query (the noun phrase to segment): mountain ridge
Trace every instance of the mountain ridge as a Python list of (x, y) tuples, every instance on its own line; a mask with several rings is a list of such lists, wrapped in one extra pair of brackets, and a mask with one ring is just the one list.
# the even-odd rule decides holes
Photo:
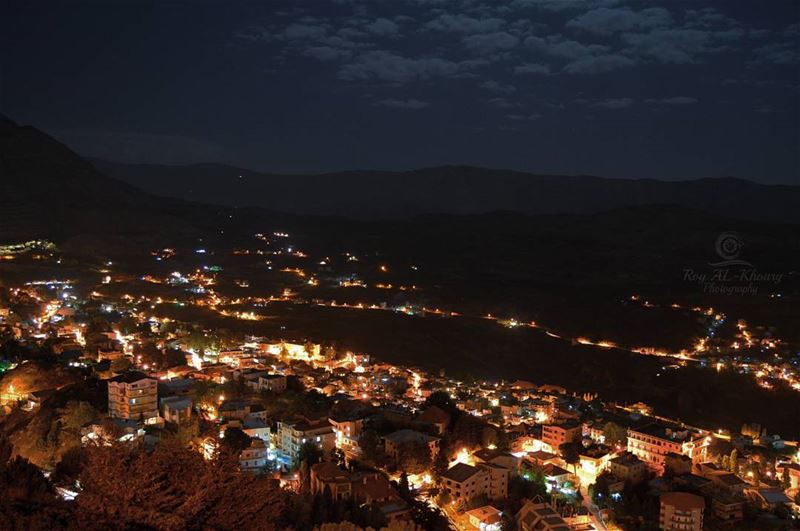
[(224, 164), (206, 163), (187, 165), (131, 165), (93, 159), (92, 164), (106, 174), (160, 195), (240, 207), (254, 206), (306, 215), (341, 215), (358, 218), (395, 218), (434, 213), (473, 214), (501, 210), (517, 211), (533, 215), (567, 213), (596, 213), (621, 207), (654, 204), (673, 204), (732, 217), (758, 220), (799, 222), (800, 186), (780, 184), (763, 184), (734, 177), (716, 177), (679, 181), (651, 179), (622, 179), (585, 175), (541, 175), (517, 171), (458, 165), (441, 166), (403, 171), (363, 170), (310, 174), (265, 173)]

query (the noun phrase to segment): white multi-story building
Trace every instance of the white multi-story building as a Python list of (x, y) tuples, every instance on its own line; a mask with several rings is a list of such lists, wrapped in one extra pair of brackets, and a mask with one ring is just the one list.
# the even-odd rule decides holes
[(108, 401), (109, 415), (113, 418), (119, 418), (136, 421), (140, 420), (145, 421), (159, 417), (157, 399), (158, 394), (157, 387), (157, 380), (148, 377), (144, 374), (139, 372), (127, 372), (108, 381)]

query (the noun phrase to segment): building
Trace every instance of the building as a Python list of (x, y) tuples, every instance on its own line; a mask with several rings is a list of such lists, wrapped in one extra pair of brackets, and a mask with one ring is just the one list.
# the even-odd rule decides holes
[(551, 504), (546, 503), (539, 498), (532, 500), (526, 500), (516, 517), (517, 526), (520, 531), (569, 531), (570, 527), (554, 508)]
[(474, 466), (464, 463), (458, 463), (442, 474), (440, 485), (443, 491), (449, 495), (452, 501), (458, 505), (463, 504), (479, 496), (484, 495), (491, 499), (502, 499), (507, 498), (509, 470), (502, 466), (490, 464), (481, 464)]
[(701, 531), (703, 528), (703, 515), (705, 507), (705, 501), (703, 497), (688, 493), (682, 492), (668, 492), (662, 494), (660, 498), (660, 511), (659, 528), (663, 531), (679, 530), (682, 531)]
[(646, 479), (647, 473), (647, 468), (646, 464), (633, 454), (634, 453), (626, 452), (608, 462), (608, 470), (617, 480), (637, 484)]
[(474, 453), (473, 458), (477, 461), (483, 463), (490, 463), (502, 466), (511, 471), (512, 474), (517, 474), (519, 470), (521, 462), (521, 459), (508, 452), (497, 449), (488, 449), (484, 448)]
[(730, 494), (742, 494), (749, 484), (741, 478), (735, 474), (726, 470), (720, 468), (711, 462), (706, 463), (701, 463), (695, 466), (695, 468), (701, 476), (711, 481), (717, 489)]
[(430, 425), (434, 427), (439, 435), (444, 435), (451, 421), (450, 415), (439, 407), (435, 406), (432, 406), (425, 410), (417, 419), (419, 423)]
[(348, 460), (352, 459), (356, 459), (360, 456), (361, 452), (359, 444), (359, 440), (363, 429), (364, 419), (357, 417), (348, 417), (344, 416), (340, 417), (335, 416), (328, 419), (331, 425), (335, 436), (335, 446), (344, 452), (345, 456)]
[(664, 458), (664, 468), (670, 470), (675, 476), (692, 473), (693, 460), (688, 456), (683, 454), (673, 453), (668, 453)]
[(628, 428), (628, 441), (627, 450), (643, 461), (653, 470), (659, 473), (663, 472), (668, 454), (673, 453), (688, 456), (694, 462), (700, 462), (705, 461), (707, 448), (711, 441), (711, 437), (702, 435), (687, 428), (670, 427), (658, 424), (653, 424), (635, 429)]
[(148, 377), (144, 374), (139, 372), (127, 372), (108, 381), (108, 401), (109, 415), (113, 418), (120, 418), (128, 420), (141, 420), (146, 421), (158, 417), (157, 392), (157, 380)]
[(474, 528), (483, 531), (500, 531), (502, 527), (502, 512), (496, 508), (490, 505), (486, 505), (469, 511), (465, 514), (470, 525)]
[(300, 456), (301, 447), (305, 444), (316, 444), (326, 456), (335, 446), (335, 436), (331, 424), (325, 419), (311, 421), (307, 419), (290, 421), (278, 421), (277, 426), (277, 439), (276, 446), (286, 460), (292, 463), (296, 463)]
[(176, 396), (174, 397), (161, 398), (160, 402), (161, 410), (163, 418), (168, 422), (181, 423), (190, 420), (192, 411), (192, 398)]
[(271, 433), (270, 426), (260, 418), (249, 416), (242, 421), (241, 422), (241, 428), (245, 434), (253, 438), (258, 438), (268, 443), (270, 439)]
[(385, 452), (390, 459), (397, 460), (398, 456), (398, 451), (402, 446), (415, 443), (425, 444), (429, 447), (431, 459), (435, 457), (439, 450), (440, 439), (411, 429), (402, 429), (389, 434), (384, 438)]
[(550, 451), (554, 452), (558, 452), (559, 448), (562, 444), (579, 441), (582, 435), (582, 429), (581, 425), (573, 421), (560, 424), (546, 424), (542, 426), (542, 442), (550, 447)]
[(311, 466), (310, 473), (311, 494), (323, 493), (326, 487), (329, 489), (332, 499), (337, 500), (349, 499), (352, 495), (352, 488), (351, 475), (347, 471), (343, 470), (333, 463), (328, 461), (324, 461)]
[(255, 391), (269, 391), (278, 394), (286, 390), (287, 386), (287, 379), (285, 375), (271, 374), (264, 371), (256, 371), (254, 372), (241, 374), (246, 386)]
[(407, 519), (410, 514), (411, 508), (399, 495), (385, 476), (376, 472), (347, 472), (331, 462), (321, 462), (311, 466), (311, 494), (323, 493), (327, 490), (334, 500), (354, 499), (360, 503), (376, 506), (390, 521)]
[(245, 449), (240, 453), (239, 462), (241, 470), (251, 472), (255, 472), (262, 471), (266, 466), (268, 462), (268, 449), (266, 444), (260, 439), (251, 439), (249, 447)]
[(717, 518), (725, 522), (736, 522), (742, 520), (744, 516), (744, 510), (745, 500), (725, 495), (715, 495), (712, 499), (712, 511)]

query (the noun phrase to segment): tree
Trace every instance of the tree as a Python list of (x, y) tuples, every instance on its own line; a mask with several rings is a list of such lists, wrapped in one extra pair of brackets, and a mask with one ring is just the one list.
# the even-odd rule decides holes
[(319, 446), (311, 442), (306, 442), (300, 447), (298, 461), (307, 463), (309, 467), (321, 461), (323, 457), (323, 452)]
[(413, 440), (399, 446), (397, 450), (397, 465), (401, 470), (413, 473), (420, 472), (429, 466), (431, 462), (431, 454), (430, 447), (424, 442)]
[(163, 362), (163, 352), (151, 341), (144, 341), (143, 343), (134, 345), (134, 354), (141, 365), (146, 365), (150, 367), (160, 367)]
[(139, 329), (139, 323), (134, 317), (130, 316), (124, 316), (118, 323), (118, 328), (119, 332), (123, 335), (131, 335)]
[(375, 430), (371, 428), (368, 428), (363, 431), (359, 441), (359, 445), (362, 451), (362, 458), (367, 462), (374, 465), (382, 462), (385, 457), (383, 447)]
[(600, 506), (605, 506), (609, 499), (609, 492), (608, 488), (613, 479), (610, 474), (604, 472), (597, 477), (595, 483), (590, 486), (589, 491), (593, 501)]
[(164, 353), (163, 360), (164, 367), (171, 368), (169, 367), (183, 366), (187, 365), (186, 358), (186, 354), (182, 351), (178, 349), (169, 349)]
[(559, 451), (562, 457), (567, 464), (573, 465), (573, 473), (575, 470), (575, 465), (580, 461), (578, 445), (575, 443), (570, 442), (559, 445)]
[(437, 452), (432, 465), (432, 470), (434, 479), (438, 481), (441, 477), (448, 469), (449, 464), (447, 458), (447, 453), (443, 448)]
[(400, 478), (398, 485), (398, 491), (400, 496), (405, 499), (409, 498), (410, 492), (410, 487), (407, 472), (403, 471)]
[(75, 528), (102, 529), (140, 529), (144, 528), (165, 529), (268, 529), (283, 528), (289, 523), (285, 519), (285, 508), (289, 503), (290, 494), (274, 486), (270, 479), (242, 474), (238, 469), (238, 459), (223, 455), (212, 461), (205, 461), (198, 452), (187, 449), (177, 441), (168, 438), (149, 453), (142, 445), (134, 444), (91, 447), (86, 448), (86, 463), (80, 476), (82, 491), (75, 501), (76, 511)]
[(221, 440), (221, 447), (226, 449), (236, 456), (238, 456), (244, 449), (248, 448), (252, 439), (239, 428), (233, 427), (229, 427), (224, 431), (224, 436)]
[(739, 470), (738, 457), (738, 452), (735, 448), (731, 452), (729, 459), (729, 471), (735, 474), (738, 474)]
[(603, 428), (603, 435), (604, 435), (606, 444), (613, 445), (619, 444), (624, 445), (627, 440), (627, 430), (623, 427), (613, 422), (607, 422)]

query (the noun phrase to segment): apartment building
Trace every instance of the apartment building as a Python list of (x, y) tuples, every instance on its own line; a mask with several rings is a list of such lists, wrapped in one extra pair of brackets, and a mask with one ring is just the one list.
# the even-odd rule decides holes
[(113, 418), (119, 418), (136, 421), (141, 420), (146, 421), (159, 416), (158, 403), (157, 380), (147, 377), (144, 373), (134, 371), (122, 374), (108, 381), (108, 401), (109, 415)]
[(703, 497), (688, 493), (682, 492), (668, 492), (661, 495), (660, 500), (661, 507), (660, 512), (659, 528), (663, 531), (701, 531), (703, 528), (703, 515), (705, 507), (705, 501)]

